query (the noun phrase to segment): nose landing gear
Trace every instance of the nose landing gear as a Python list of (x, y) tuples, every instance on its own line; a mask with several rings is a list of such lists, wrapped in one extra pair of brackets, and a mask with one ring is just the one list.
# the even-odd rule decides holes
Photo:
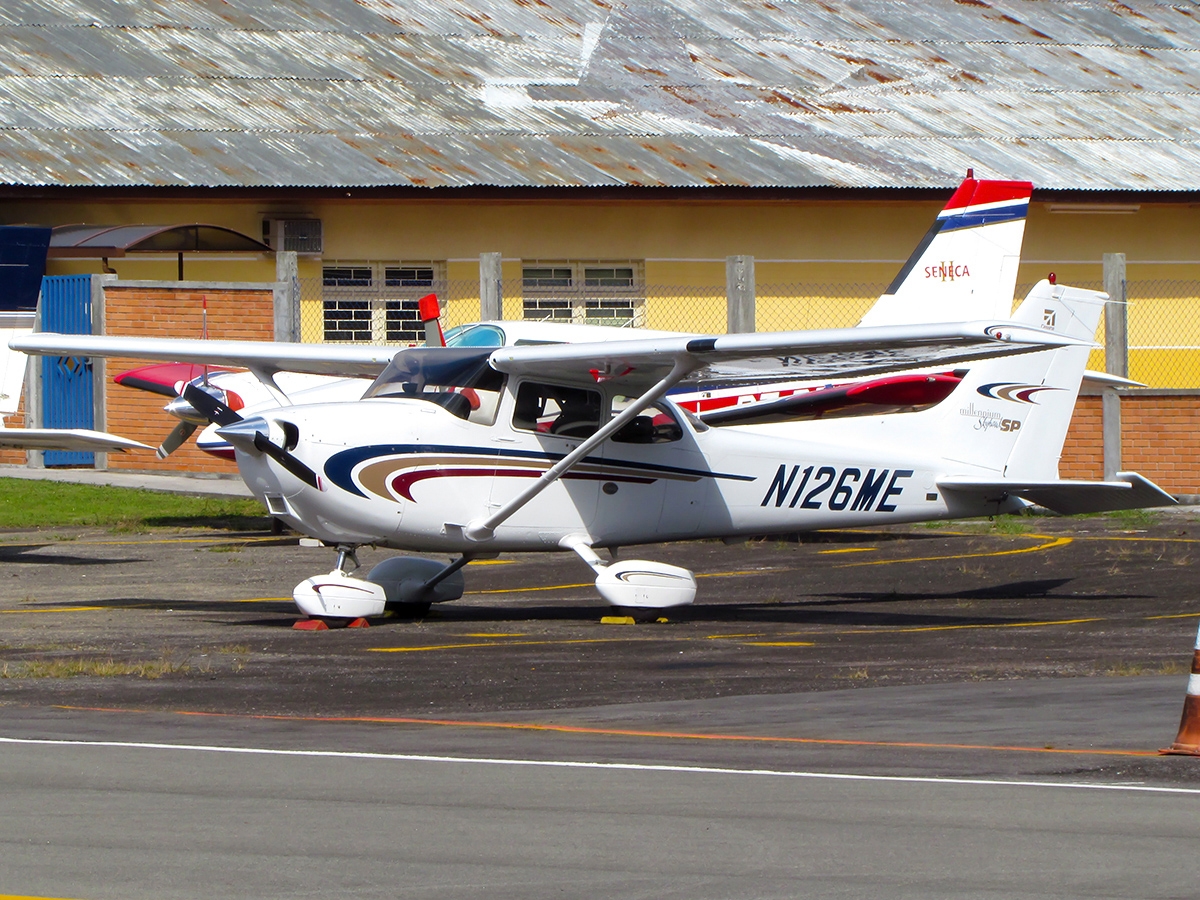
[(358, 620), (381, 615), (389, 608), (408, 615), (420, 615), (428, 611), (432, 603), (461, 598), (464, 588), (464, 580), (460, 570), (470, 560), (466, 555), (448, 564), (428, 558), (399, 556), (389, 558), (374, 566), (365, 578), (354, 577), (346, 571), (347, 561), (356, 569), (360, 566), (356, 556), (357, 545), (337, 545), (337, 564), (331, 573), (307, 578), (293, 590), (293, 598), (301, 612), (312, 618), (338, 620)]

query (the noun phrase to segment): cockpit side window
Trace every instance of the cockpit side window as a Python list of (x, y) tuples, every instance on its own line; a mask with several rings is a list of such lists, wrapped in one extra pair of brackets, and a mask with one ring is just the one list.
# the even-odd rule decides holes
[[(644, 444), (665, 443), (681, 440), (684, 431), (677, 420), (671, 407), (664, 403), (647, 406), (636, 416), (612, 436), (611, 441), (618, 443), (633, 443)], [(615, 416), (624, 410), (635, 398), (615, 394), (612, 404), (612, 415)]]
[(602, 404), (602, 398), (599, 392), (556, 385), (549, 385), (533, 382), (524, 382), (519, 386), (514, 407), (513, 428), (577, 439), (589, 437), (599, 429)]

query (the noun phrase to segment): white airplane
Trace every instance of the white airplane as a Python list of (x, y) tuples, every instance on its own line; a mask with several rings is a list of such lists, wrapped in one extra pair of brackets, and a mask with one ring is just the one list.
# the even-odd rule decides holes
[[(503, 552), (572, 550), (594, 569), (600, 596), (616, 606), (657, 608), (691, 603), (697, 586), (688, 570), (647, 560), (603, 561), (596, 550), (653, 542), (922, 521), (1015, 512), (1035, 502), (1064, 514), (1172, 504), (1174, 499), (1136, 474), (1124, 473), (1117, 482), (1072, 482), (1057, 478), (1057, 463), (1105, 295), (1041, 282), (1010, 322), (909, 326), (486, 349), (416, 349), (400, 351), (359, 402), (296, 405), (245, 418), (191, 387), (187, 396), (221, 425), (220, 433), (235, 446), (241, 476), (275, 517), (339, 549), (336, 569), (298, 584), (293, 599), (307, 616), (346, 619), (379, 615), (389, 606), (422, 606), (462, 596), (464, 563)], [(824, 421), (785, 421), (774, 403), (761, 406), (763, 424), (711, 427), (665, 398), (671, 388), (707, 369), (736, 362), (766, 376), (799, 370), (809, 377), (860, 377), (925, 365), (968, 365), (947, 401), (921, 412)], [(383, 561), (362, 578), (346, 573), (346, 562), (361, 544), (459, 555), (453, 562), (402, 556)]]
[(0, 449), (66, 450), (71, 451), (123, 451), (131, 449), (153, 449), (144, 444), (104, 432), (87, 429), (31, 428), (9, 428), (5, 423), (5, 418), (18, 412), (28, 361), (26, 354), (9, 349), (9, 341), (31, 334), (33, 329), (33, 314), (0, 313)]

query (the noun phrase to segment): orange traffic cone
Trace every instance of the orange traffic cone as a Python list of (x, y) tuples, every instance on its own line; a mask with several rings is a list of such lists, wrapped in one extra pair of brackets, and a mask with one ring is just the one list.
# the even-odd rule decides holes
[(1175, 741), (1170, 748), (1160, 750), (1161, 754), (1200, 756), (1200, 630), (1198, 630), (1197, 638), (1179, 731)]

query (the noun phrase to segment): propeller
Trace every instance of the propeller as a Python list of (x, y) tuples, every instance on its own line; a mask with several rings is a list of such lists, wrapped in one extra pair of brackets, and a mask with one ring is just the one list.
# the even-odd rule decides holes
[[(269, 427), (265, 419), (257, 416), (246, 419), (216, 398), (193, 385), (185, 386), (182, 397), (219, 427), (217, 433), (232, 444), (247, 449), (251, 448), (274, 459), (286, 470), (311, 487), (320, 488), (319, 480), (315, 472), (286, 448), (272, 442), (267, 433)], [(294, 445), (296, 434), (289, 437), (288, 443)]]
[[(160, 445), (156, 452), (157, 459), (164, 459), (180, 447), (188, 440), (202, 422), (196, 418), (197, 412), (207, 421), (221, 421), (216, 418), (218, 414), (229, 421), (237, 421), (241, 418), (230, 406), (219, 400), (209, 391), (197, 386), (192, 382), (183, 382), (183, 388), (178, 393), (173, 390), (172, 395), (175, 399), (165, 407), (167, 412), (182, 419)], [(233, 402), (240, 403), (240, 398), (230, 392), (224, 392), (227, 397), (234, 398)]]
[(192, 422), (180, 421), (167, 436), (156, 451), (156, 457), (160, 460), (164, 459), (180, 447), (194, 433), (198, 426)]
[(222, 426), (230, 425), (243, 420), (242, 416), (211, 394), (190, 383), (184, 386), (181, 396), (195, 409), (206, 417), (209, 421)]

